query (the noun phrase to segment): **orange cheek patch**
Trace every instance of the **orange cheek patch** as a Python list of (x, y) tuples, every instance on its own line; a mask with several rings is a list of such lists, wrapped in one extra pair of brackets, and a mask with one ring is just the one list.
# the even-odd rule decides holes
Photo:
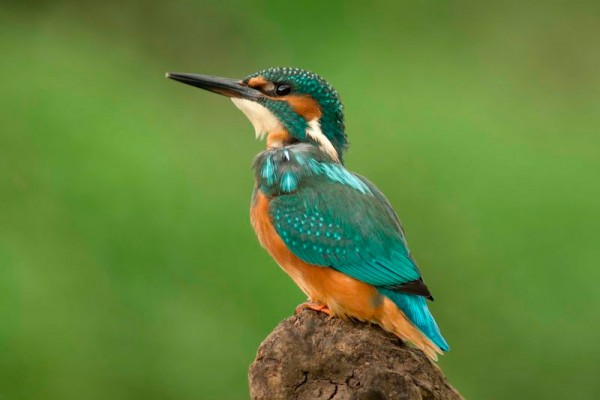
[[(294, 111), (296, 113), (301, 116), (307, 121), (320, 118), (322, 116), (322, 112), (319, 103), (311, 97), (306, 95), (292, 95), (294, 94), (286, 96), (266, 96), (271, 100), (287, 102)], [(248, 80), (247, 86), (253, 88), (260, 90), (265, 90), (269, 91), (274, 88), (274, 84), (261, 75)]]
[(283, 100), (288, 102), (288, 103), (297, 114), (301, 116), (308, 121), (312, 120), (316, 118), (320, 118), (322, 114), (321, 109), (318, 102), (312, 98), (308, 96), (300, 95), (291, 95), (284, 98)]
[(257, 76), (250, 79), (247, 84), (249, 87), (256, 88), (261, 88), (267, 84), (268, 82), (265, 78), (261, 76)]

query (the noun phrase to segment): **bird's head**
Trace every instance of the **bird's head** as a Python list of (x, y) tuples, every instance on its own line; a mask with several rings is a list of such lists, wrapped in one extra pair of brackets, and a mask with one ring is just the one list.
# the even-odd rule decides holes
[(234, 103), (251, 121), (259, 138), (266, 137), (268, 147), (276, 147), (299, 142), (313, 143), (335, 160), (343, 163), (343, 154), (347, 145), (342, 104), (338, 95), (334, 88), (320, 76), (300, 68), (283, 68), (270, 68), (252, 74), (241, 80), (237, 80), (203, 75), (180, 73), (167, 73), (168, 78), (216, 93), (230, 97)]

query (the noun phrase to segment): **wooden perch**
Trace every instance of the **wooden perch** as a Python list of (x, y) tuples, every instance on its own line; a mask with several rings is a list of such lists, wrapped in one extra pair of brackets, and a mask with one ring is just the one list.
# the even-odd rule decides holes
[(250, 397), (255, 400), (276, 400), (280, 399), (309, 400), (343, 400), (426, 399), (430, 400), (447, 399), (457, 400), (463, 398), (448, 382), (437, 365), (432, 362), (420, 351), (408, 346), (395, 336), (374, 325), (335, 318), (329, 320), (325, 314), (305, 309), (298, 315), (289, 318), (280, 323), (261, 345), (256, 358), (249, 370)]

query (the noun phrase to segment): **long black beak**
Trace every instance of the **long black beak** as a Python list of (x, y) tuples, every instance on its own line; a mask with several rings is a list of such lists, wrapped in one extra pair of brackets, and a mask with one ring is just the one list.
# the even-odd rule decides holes
[(225, 78), (203, 75), (183, 73), (175, 73), (167, 72), (166, 77), (180, 82), (229, 97), (244, 98), (244, 99), (255, 100), (263, 96), (262, 92), (248, 86), (237, 80)]

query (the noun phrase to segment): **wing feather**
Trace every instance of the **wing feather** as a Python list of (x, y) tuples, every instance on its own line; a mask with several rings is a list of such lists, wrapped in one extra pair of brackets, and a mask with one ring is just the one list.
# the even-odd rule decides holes
[(409, 252), (400, 222), (389, 203), (373, 184), (361, 177), (357, 176), (368, 186), (372, 193), (365, 193), (343, 184), (337, 184), (320, 177), (306, 178), (295, 192), (275, 197), (270, 203), (269, 212), (277, 232), (294, 254), (306, 262), (316, 265), (333, 268), (357, 279), (378, 287), (430, 297), (429, 291), (422, 280), (417, 266)]

